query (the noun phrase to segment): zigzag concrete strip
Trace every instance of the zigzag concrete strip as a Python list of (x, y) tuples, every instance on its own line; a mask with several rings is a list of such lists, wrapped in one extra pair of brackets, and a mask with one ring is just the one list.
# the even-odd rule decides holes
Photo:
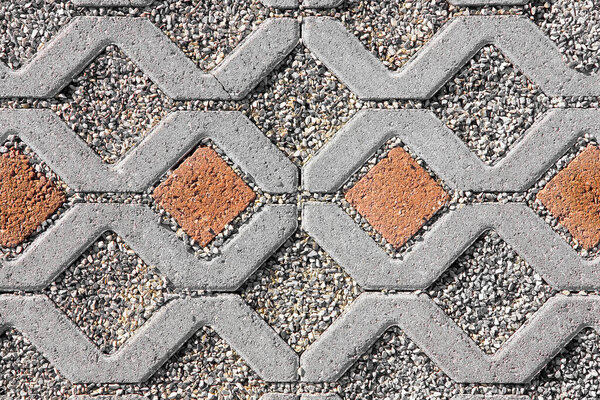
[(453, 400), (531, 400), (531, 396), (521, 395), (457, 395), (453, 397)]
[(303, 20), (302, 35), (303, 43), (343, 82), (362, 99), (377, 100), (396, 99), (429, 99), (470, 59), (484, 46), (490, 44), (496, 45), (516, 66), (549, 96), (600, 96), (600, 77), (596, 75), (586, 75), (568, 67), (561, 58), (558, 48), (533, 22), (526, 18), (509, 16), (468, 16), (455, 18), (443, 27), (419, 52), (409, 63), (396, 73), (391, 71), (369, 51), (337, 20), (326, 17), (308, 17)]
[(145, 381), (165, 362), (202, 326), (210, 326), (241, 356), (260, 377), (268, 381), (287, 382), (297, 380), (298, 356), (237, 294), (224, 294), (216, 296), (189, 297), (173, 299), (156, 312), (116, 353), (109, 355), (103, 354), (66, 315), (56, 308), (50, 299), (42, 295), (27, 296), (0, 295), (0, 319), (3, 331), (12, 327), (22, 332), (43, 355), (71, 382), (82, 383), (129, 383)]
[(188, 111), (172, 113), (154, 129), (119, 163), (112, 165), (104, 163), (56, 114), (49, 110), (0, 110), (0, 144), (11, 134), (17, 135), (26, 143), (75, 191), (88, 192), (141, 192), (146, 190), (180, 159), (198, 144), (202, 138), (210, 138), (243, 170), (249, 174), (264, 191), (275, 193), (293, 193), (297, 187), (297, 168), (249, 119), (239, 112), (204, 112)]
[(63, 88), (109, 45), (116, 45), (169, 96), (175, 99), (241, 99), (254, 87), (295, 47), (299, 40), (299, 22), (289, 18), (270, 19), (264, 22), (229, 55), (222, 64), (209, 73), (204, 73), (158, 28), (145, 18), (115, 17), (77, 17), (54, 38), (26, 65), (18, 70), (13, 70), (0, 63), (0, 97), (23, 97), (44, 98), (53, 97)]
[(0, 290), (7, 291), (23, 290), (28, 291), (39, 290), (51, 283), (54, 278), (63, 271), (104, 232), (111, 230), (120, 235), (145, 262), (156, 267), (176, 286), (193, 290), (230, 291), (236, 290), (297, 228), (297, 213), (295, 205), (266, 205), (249, 220), (229, 242), (224, 245), (220, 255), (209, 261), (199, 260), (168, 227), (160, 224), (158, 216), (147, 206), (126, 204), (88, 204), (76, 204), (14, 261), (0, 261)]
[(399, 326), (421, 350), (454, 381), (464, 383), (527, 383), (584, 327), (600, 328), (600, 296), (569, 296), (558, 295), (547, 301), (529, 321), (525, 324), (493, 355), (488, 355), (425, 294), (398, 294), (364, 293), (349, 307), (301, 357), (301, 367), (304, 371), (303, 381), (333, 381), (340, 377), (387, 329), (393, 326)]
[(448, 185), (458, 190), (487, 191), (525, 191), (538, 180), (545, 171), (576, 142), (577, 138), (586, 134), (600, 138), (600, 111), (588, 109), (566, 109), (551, 111), (529, 129), (523, 139), (516, 144), (506, 157), (493, 166), (487, 165), (467, 148), (465, 143), (434, 115), (430, 110), (362, 110), (343, 128), (303, 168), (303, 185), (306, 190), (317, 192), (335, 192), (390, 138), (399, 137), (409, 148), (426, 161), (429, 167)]
[(443, 215), (413, 248), (400, 259), (392, 258), (336, 204), (312, 202), (304, 204), (302, 227), (318, 244), (325, 251), (366, 290), (379, 290), (383, 289), (406, 290), (424, 289), (430, 285), (485, 231), (494, 230), (556, 290), (600, 290), (600, 260), (585, 260), (559, 235), (524, 203), (490, 203), (466, 205)]

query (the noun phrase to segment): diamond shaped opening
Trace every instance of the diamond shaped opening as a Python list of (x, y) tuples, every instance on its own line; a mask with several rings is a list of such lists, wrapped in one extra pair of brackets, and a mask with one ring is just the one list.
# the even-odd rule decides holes
[(590, 144), (572, 160), (549, 181), (537, 195), (537, 198), (544, 206), (585, 250), (590, 250), (597, 246), (600, 240), (600, 149), (596, 146)]
[[(185, 387), (185, 393), (193, 393), (192, 398), (222, 398), (241, 399), (250, 398), (257, 395), (265, 384), (251, 369), (243, 359), (222, 339), (211, 328), (205, 327), (199, 330), (166, 364), (145, 383), (144, 387), (158, 388), (159, 392), (167, 394), (165, 398), (177, 392), (180, 387)], [(173, 379), (177, 379), (177, 385), (173, 385)]]
[(209, 71), (217, 66), (248, 36), (270, 15), (269, 9), (261, 4), (260, 0), (239, 0), (233, 1), (211, 0), (186, 0), (174, 2), (167, 1), (153, 5), (160, 17), (153, 21), (178, 47), (204, 71)]
[(146, 264), (118, 235), (110, 231), (105, 233), (47, 288), (43, 292), (77, 324), (90, 339), (106, 354), (112, 354), (143, 325), (160, 306), (165, 303), (167, 295), (173, 292), (167, 279), (161, 276), (155, 268)]
[(30, 341), (19, 332), (13, 329), (9, 329), (0, 336), (0, 398), (8, 400), (53, 399), (63, 399), (67, 393), (71, 390), (72, 386), (38, 350), (32, 345)]
[(345, 193), (345, 198), (356, 210), (387, 242), (397, 249), (401, 247), (419, 231), (421, 227), (437, 213), (450, 199), (443, 187), (432, 178), (429, 174), (406, 150), (399, 146), (394, 147)]
[(426, 355), (400, 328), (394, 327), (387, 330), (374, 344), (338, 381), (340, 385), (340, 391), (344, 394), (344, 398), (360, 399), (364, 398), (375, 399), (382, 399), (389, 398), (390, 393), (402, 393), (402, 398), (413, 399), (440, 398), (440, 392), (446, 394), (444, 389), (452, 387), (453, 383)]
[(488, 354), (492, 354), (538, 310), (546, 301), (556, 293), (496, 232), (489, 231), (476, 240), (427, 291), (431, 298)]
[(270, 73), (248, 96), (248, 109), (245, 113), (296, 165), (301, 166), (313, 155), (349, 120), (359, 107), (357, 105), (357, 97), (324, 66), (316, 61), (305, 46), (298, 46), (282, 63), (279, 67)]
[(428, 1), (412, 2), (408, 1), (386, 2), (375, 0), (349, 1), (342, 14), (341, 20), (349, 31), (359, 39), (364, 46), (382, 61), (385, 66), (391, 70), (397, 70), (408, 62), (434, 35), (449, 18), (451, 5), (444, 1)]
[(319, 337), (343, 311), (362, 291), (355, 281), (346, 273), (305, 233), (297, 231), (294, 236), (283, 245), (245, 284), (240, 290), (241, 297), (268, 322), (294, 350), (299, 353), (303, 351)]
[(66, 195), (53, 179), (47, 178), (51, 173), (45, 164), (36, 163), (37, 159), (23, 144), (14, 138), (0, 147), (0, 253), (10, 255), (11, 249), (22, 244), (36, 232), (41, 230), (66, 200)]
[(172, 216), (188, 235), (202, 246), (206, 246), (255, 200), (256, 194), (213, 148), (206, 146), (201, 146), (188, 157), (153, 191), (152, 196), (159, 206), (163, 208)]
[(502, 159), (521, 138), (532, 125), (536, 117), (546, 110), (549, 99), (532, 83), (505, 57), (491, 44), (482, 48), (429, 102), (429, 108), (451, 129), (464, 141), (469, 148), (487, 164), (492, 165)]
[(59, 98), (60, 102), (51, 105), (54, 111), (107, 163), (112, 164), (117, 162), (169, 113), (174, 106), (174, 102), (170, 99), (121, 51), (115, 46), (108, 46), (68, 87), (64, 89)]

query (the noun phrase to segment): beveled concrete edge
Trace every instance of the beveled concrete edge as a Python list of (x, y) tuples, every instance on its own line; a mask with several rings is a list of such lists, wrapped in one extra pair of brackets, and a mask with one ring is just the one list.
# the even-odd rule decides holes
[(496, 232), (550, 285), (557, 290), (600, 290), (600, 259), (588, 260), (583, 258), (557, 233), (525, 203), (490, 203), (463, 205), (442, 215), (414, 246), (400, 259), (391, 257), (362, 229), (337, 204), (321, 202), (308, 202), (303, 205), (302, 229), (349, 274), (366, 290), (415, 290), (428, 288), (482, 233), (492, 230)]
[(311, 382), (335, 381), (359, 359), (388, 328), (397, 326), (440, 368), (454, 381), (460, 383), (527, 383), (584, 327), (600, 328), (600, 296), (572, 296), (556, 295), (550, 299), (522, 326), (513, 334), (495, 354), (488, 355), (447, 315), (425, 294), (402, 293), (398, 294), (387, 294), (372, 292), (364, 292), (344, 312), (300, 357), (300, 364), (304, 373), (301, 380)]
[(273, 253), (293, 234), (297, 226), (297, 212), (295, 204), (266, 205), (251, 217), (223, 247), (220, 254), (209, 261), (198, 259), (170, 229), (159, 222), (160, 217), (146, 205), (124, 204), (83, 203), (73, 206), (15, 260), (0, 262), (0, 291), (33, 291), (43, 289), (74, 262), (101, 234), (107, 231), (115, 231), (148, 264), (154, 266), (176, 286), (192, 290), (235, 291)]
[[(44, 295), (8, 295), (0, 295), (0, 320), (2, 331), (12, 327), (20, 332), (69, 380), (76, 383), (133, 383), (145, 381), (163, 364), (202, 326), (209, 326), (238, 353), (261, 378), (267, 381), (288, 382), (297, 380), (298, 356), (285, 341), (236, 294), (222, 294), (214, 296), (186, 297), (172, 299), (153, 314), (118, 351), (108, 356), (101, 352), (73, 322)], [(255, 343), (261, 343), (260, 349)]]
[(143, 192), (151, 186), (204, 138), (209, 138), (227, 154), (242, 170), (250, 175), (262, 190), (273, 193), (294, 193), (297, 189), (298, 169), (247, 117), (237, 111), (174, 111), (152, 130), (119, 162), (113, 165), (104, 163), (96, 153), (51, 110), (43, 109), (0, 109), (0, 144), (11, 134), (17, 135), (72, 189), (77, 192)]
[[(568, 67), (563, 60), (557, 47), (533, 22), (524, 17), (506, 16), (459, 16), (451, 20), (398, 72), (391, 71), (337, 20), (329, 17), (304, 17), (302, 29), (302, 40), (309, 50), (361, 99), (370, 100), (403, 99), (429, 99), (485, 45), (492, 44), (498, 47), (508, 59), (549, 96), (594, 96), (600, 94), (600, 75), (586, 75)], [(527, 37), (527, 42), (521, 39)]]
[(574, 145), (577, 139), (587, 133), (596, 138), (600, 137), (600, 110), (574, 109), (551, 110), (529, 128), (522, 139), (499, 162), (492, 166), (486, 164), (470, 150), (465, 143), (429, 110), (385, 110), (369, 109), (359, 111), (302, 169), (302, 183), (304, 189), (313, 192), (335, 192), (390, 138), (398, 136), (411, 151), (424, 160), (436, 175), (451, 188), (458, 190), (482, 192), (514, 192), (527, 190), (570, 148)]
[(116, 45), (162, 90), (170, 97), (177, 100), (199, 99), (214, 100), (238, 99), (246, 94), (265, 76), (283, 60), (299, 42), (300, 34), (299, 22), (290, 18), (271, 18), (262, 23), (226, 57), (222, 64), (209, 73), (204, 72), (157, 27), (149, 19), (138, 17), (97, 17), (84, 16), (76, 17), (55, 36), (44, 48), (37, 52), (31, 61), (16, 71), (0, 63), (0, 97), (50, 98), (54, 96), (74, 79), (97, 56), (109, 45)]

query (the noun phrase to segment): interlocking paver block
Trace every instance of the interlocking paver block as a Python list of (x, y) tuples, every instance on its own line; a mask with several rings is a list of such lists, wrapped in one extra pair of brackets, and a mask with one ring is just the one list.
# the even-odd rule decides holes
[(485, 231), (494, 230), (537, 272), (556, 290), (598, 290), (600, 286), (600, 259), (588, 260), (583, 258), (556, 232), (525, 203), (491, 203), (464, 205), (441, 216), (403, 258), (393, 258), (360, 227), (337, 204), (310, 202), (303, 205), (302, 227), (321, 247), (365, 289), (374, 290), (388, 289), (399, 290), (424, 289), (430, 285)]
[(537, 197), (552, 214), (558, 218), (559, 222), (567, 228), (572, 235), (584, 248), (589, 249), (597, 245), (600, 240), (600, 149), (593, 145), (589, 145), (585, 150), (574, 159), (562, 170), (538, 193)]
[(425, 294), (397, 294), (363, 293), (331, 326), (318, 340), (301, 355), (301, 365), (304, 372), (303, 381), (335, 381), (390, 327), (397, 326), (436, 364), (455, 381), (467, 383), (524, 383), (529, 381), (586, 325), (600, 330), (600, 296), (568, 296), (558, 295), (550, 299), (534, 315), (528, 323), (524, 325), (493, 355), (488, 355)]
[(568, 67), (562, 58), (556, 45), (529, 19), (515, 16), (468, 16), (454, 18), (431, 39), (407, 65), (397, 72), (392, 72), (337, 20), (326, 17), (308, 17), (303, 20), (302, 36), (303, 42), (336, 76), (361, 98), (370, 100), (403, 99), (429, 99), (479, 50), (486, 44), (493, 44), (509, 56), (512, 62), (547, 94), (551, 96), (591, 96), (600, 94), (600, 76), (580, 73)]
[(188, 158), (162, 183), (153, 192), (154, 199), (173, 216), (190, 236), (199, 242), (201, 246), (205, 246), (257, 197), (252, 190), (227, 164), (212, 148), (202, 147), (197, 150)]
[(184, 288), (217, 291), (235, 291), (274, 252), (292, 235), (297, 225), (297, 213), (295, 205), (266, 205), (245, 224), (241, 226), (238, 233), (221, 248), (220, 254), (209, 261), (198, 259), (174, 233), (159, 222), (159, 216), (147, 206), (131, 204), (89, 204), (76, 204), (48, 229), (22, 254), (12, 261), (0, 261), (0, 290), (39, 290), (45, 287), (80, 255), (104, 232), (114, 231), (149, 265), (157, 267), (174, 285)]
[(12, 149), (0, 156), (0, 246), (11, 247), (18, 245), (36, 230), (40, 224), (59, 208), (66, 199), (64, 193), (51, 182), (47, 178), (44, 174), (36, 172), (29, 163), (29, 158), (18, 150)]
[(113, 165), (104, 163), (98, 155), (88, 146), (51, 110), (3, 109), (0, 113), (0, 143), (13, 134), (18, 135), (73, 190), (81, 192), (143, 192), (151, 186), (204, 138), (210, 139), (243, 171), (249, 174), (260, 188), (270, 193), (290, 193), (296, 190), (298, 170), (290, 160), (245, 116), (239, 112), (213, 112), (181, 111), (171, 113), (119, 162)]
[(317, 192), (336, 192), (389, 138), (398, 137), (413, 152), (427, 163), (428, 167), (447, 185), (457, 190), (484, 192), (512, 192), (528, 190), (584, 133), (594, 137), (599, 137), (600, 129), (599, 123), (600, 111), (591, 109), (564, 109), (551, 111), (533, 125), (505, 157), (493, 166), (488, 165), (468, 149), (466, 144), (430, 111), (409, 109), (399, 110), (379, 110), (372, 109), (359, 111), (303, 168), (303, 187), (307, 190)]
[(98, 55), (110, 44), (120, 47), (136, 65), (169, 96), (175, 99), (241, 99), (290, 53), (299, 41), (299, 23), (291, 18), (278, 18), (265, 21), (210, 73), (204, 73), (158, 28), (146, 18), (114, 17), (77, 17), (36, 54), (28, 64), (15, 71), (0, 62), (0, 97), (23, 97), (46, 98), (55, 96)]
[(237, 294), (224, 294), (216, 296), (188, 297), (173, 299), (155, 313), (118, 351), (110, 356), (102, 353), (68, 317), (58, 310), (52, 301), (43, 295), (24, 296), (14, 295), (0, 295), (0, 331), (13, 327), (24, 333), (28, 338), (60, 372), (72, 382), (142, 382), (147, 379), (182, 346), (191, 335), (203, 326), (211, 326), (264, 380), (283, 382), (297, 380), (298, 356)]
[(421, 228), (424, 223), (428, 220), (448, 201), (449, 197), (442, 187), (432, 179), (426, 171), (400, 146), (392, 149), (386, 157), (378, 163), (347, 192), (345, 197), (389, 243), (396, 247), (400, 247)]

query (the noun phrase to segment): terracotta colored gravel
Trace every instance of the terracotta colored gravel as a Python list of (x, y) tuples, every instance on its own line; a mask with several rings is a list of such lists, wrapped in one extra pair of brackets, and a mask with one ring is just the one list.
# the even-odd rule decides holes
[(600, 242), (600, 149), (590, 144), (585, 150), (576, 157), (561, 171), (538, 193), (537, 197), (542, 203), (559, 221), (565, 227), (584, 249), (591, 249)]
[(449, 200), (449, 196), (409, 154), (399, 146), (389, 152), (388, 156), (375, 165), (361, 180), (346, 193), (345, 197), (370, 224), (391, 244), (397, 248), (402, 246), (411, 237)]
[(255, 199), (255, 194), (252, 190), (227, 164), (214, 150), (208, 147), (201, 147), (188, 158), (161, 184), (156, 188), (152, 195), (157, 202), (174, 217), (188, 235), (198, 242), (202, 246), (206, 246), (218, 234)]
[(28, 157), (15, 149), (12, 149), (0, 156), (0, 245), (7, 247), (14, 247), (21, 243), (38, 228), (38, 226), (57, 210), (66, 199), (64, 193), (51, 182), (47, 178), (44, 174), (36, 172), (29, 163)]

